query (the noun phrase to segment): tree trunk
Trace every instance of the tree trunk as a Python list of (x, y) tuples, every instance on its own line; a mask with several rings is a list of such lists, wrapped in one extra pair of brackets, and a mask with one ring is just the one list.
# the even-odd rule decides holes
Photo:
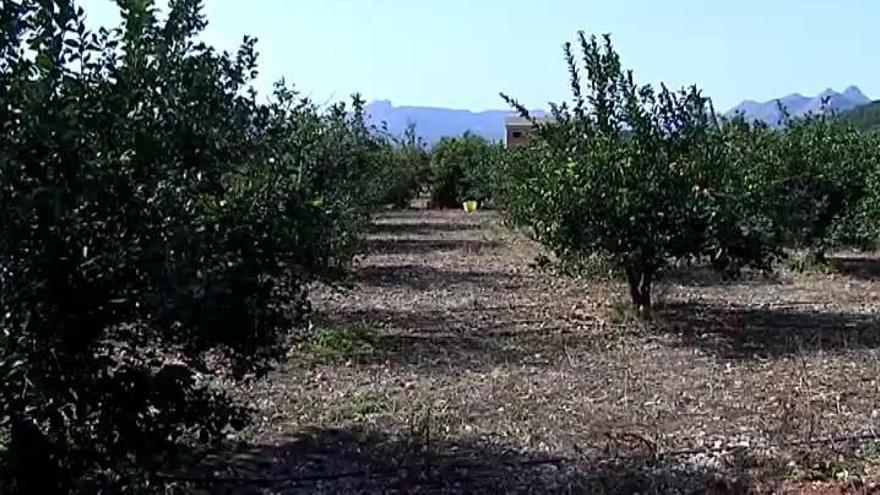
[(630, 292), (631, 301), (641, 317), (647, 317), (650, 313), (651, 307), (652, 271), (644, 267), (639, 267), (627, 266), (625, 269)]

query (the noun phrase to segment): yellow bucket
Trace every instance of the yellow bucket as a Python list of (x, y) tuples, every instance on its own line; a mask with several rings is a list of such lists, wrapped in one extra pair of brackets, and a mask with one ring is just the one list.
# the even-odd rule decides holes
[(471, 213), (477, 210), (478, 204), (477, 206), (477, 201), (470, 200), (472, 201), (467, 201), (463, 202), (463, 208), (466, 213)]

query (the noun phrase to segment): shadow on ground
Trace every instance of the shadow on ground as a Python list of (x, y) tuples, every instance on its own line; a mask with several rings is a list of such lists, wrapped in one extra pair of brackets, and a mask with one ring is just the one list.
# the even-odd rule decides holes
[(778, 283), (778, 279), (771, 275), (766, 275), (758, 271), (745, 269), (735, 277), (726, 277), (707, 264), (695, 264), (690, 266), (672, 267), (664, 273), (662, 278), (663, 284), (690, 287), (705, 287), (751, 285), (758, 284), (765, 285)]
[(169, 490), (184, 493), (244, 494), (367, 493), (612, 493), (616, 494), (705, 493), (747, 493), (747, 484), (724, 483), (716, 472), (672, 463), (649, 460), (650, 456), (636, 455), (622, 461), (555, 458), (547, 454), (522, 452), (476, 440), (468, 443), (432, 440), (426, 430), (412, 432), (403, 437), (374, 432), (346, 430), (314, 430), (277, 445), (248, 445), (230, 448), (224, 452), (207, 456), (196, 468), (186, 470), (187, 474), (164, 475), (162, 479), (171, 485)]
[(477, 231), (483, 229), (482, 225), (473, 223), (447, 223), (416, 221), (411, 222), (391, 223), (375, 223), (371, 225), (370, 232), (376, 234), (383, 235), (441, 235), (447, 233), (470, 231)]
[(369, 351), (352, 357), (352, 361), (362, 365), (379, 364), (389, 362), (396, 366), (407, 366), (426, 371), (484, 371), (507, 365), (541, 367), (556, 366), (572, 361), (573, 356), (595, 350), (613, 336), (585, 330), (572, 323), (548, 317), (539, 313), (528, 315), (519, 314), (504, 306), (492, 308), (456, 308), (451, 310), (423, 311), (402, 311), (377, 308), (337, 312), (322, 315), (322, 320), (335, 328), (348, 329), (369, 329), (370, 334), (356, 336)]
[(701, 303), (675, 303), (666, 306), (659, 314), (659, 327), (678, 334), (683, 345), (694, 346), (725, 359), (741, 359), (774, 358), (823, 352), (830, 353), (843, 353), (848, 351), (880, 348), (880, 319), (878, 315), (781, 308), (764, 308), (716, 305)]
[(403, 287), (418, 290), (428, 290), (432, 288), (465, 285), (475, 285), (485, 288), (499, 288), (505, 290), (514, 290), (522, 286), (525, 282), (520, 275), (511, 274), (495, 271), (487, 272), (450, 270), (435, 268), (427, 265), (409, 264), (396, 265), (368, 266), (359, 268), (356, 272), (354, 280), (375, 287)]
[(422, 240), (406, 239), (372, 239), (365, 242), (364, 253), (383, 255), (425, 255), (433, 252), (448, 251), (459, 251), (466, 253), (498, 248), (500, 244), (495, 241), (469, 240), (439, 239)]
[(838, 256), (834, 257), (830, 257), (828, 261), (831, 267), (840, 273), (845, 275), (867, 280), (876, 280), (880, 279), (880, 258), (876, 257), (861, 257), (857, 256), (849, 257)]

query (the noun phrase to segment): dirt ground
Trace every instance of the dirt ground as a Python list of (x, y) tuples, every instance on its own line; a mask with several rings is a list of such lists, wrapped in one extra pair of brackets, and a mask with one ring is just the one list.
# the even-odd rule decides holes
[(246, 399), (259, 411), (258, 421), (238, 450), (209, 458), (214, 477), (204, 489), (213, 493), (828, 493), (880, 493), (880, 443), (873, 438), (880, 424), (880, 264), (867, 257), (838, 257), (836, 273), (746, 279), (731, 283), (699, 270), (679, 270), (660, 285), (655, 319), (647, 324), (629, 318), (621, 303), (623, 288), (617, 282), (558, 277), (534, 267), (540, 248), (504, 227), (495, 213), (423, 210), (387, 213), (377, 218), (350, 289), (318, 288), (313, 302), (318, 316), (314, 335), (303, 342), (279, 371), (253, 385)]

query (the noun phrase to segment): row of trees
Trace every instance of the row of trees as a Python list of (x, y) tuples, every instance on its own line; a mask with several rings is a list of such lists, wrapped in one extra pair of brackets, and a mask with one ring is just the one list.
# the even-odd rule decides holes
[[(91, 33), (73, 0), (1, 0), (0, 5), (0, 338), (0, 451), (4, 480), (0, 491), (31, 493), (80, 492), (127, 481), (164, 463), (181, 443), (210, 441), (241, 425), (246, 416), (218, 384), (264, 371), (283, 350), (292, 329), (300, 327), (308, 312), (307, 287), (315, 279), (333, 279), (348, 267), (369, 213), (383, 198), (385, 186), (377, 180), (389, 159), (389, 143), (364, 125), (361, 100), (320, 109), (280, 83), (268, 103), (261, 103), (251, 85), (257, 73), (254, 39), (246, 39), (236, 53), (219, 53), (196, 39), (205, 25), (200, 0), (171, 0), (162, 20), (152, 0), (119, 0), (122, 26)], [(392, 152), (415, 153), (411, 142)]]
[(467, 133), (460, 136), (444, 137), (430, 149), (418, 138), (415, 127), (410, 125), (401, 137), (394, 137), (386, 131), (377, 132), (377, 136), (383, 136), (388, 150), (388, 154), (382, 177), (378, 184), (382, 191), (381, 198), (382, 203), (399, 207), (408, 207), (411, 201), (424, 194), (429, 195), (432, 205), (445, 208), (459, 207), (463, 201), (474, 200), (483, 203), (491, 203), (498, 181), (496, 174), (500, 169), (503, 150), (500, 144), (490, 142), (478, 135)]
[(600, 254), (625, 271), (635, 304), (648, 309), (652, 282), (672, 261), (705, 258), (729, 274), (746, 265), (768, 269), (785, 246), (808, 248), (819, 254), (834, 242), (866, 243), (876, 237), (873, 228), (880, 205), (877, 142), (823, 117), (796, 122), (781, 132), (738, 119), (718, 123), (707, 99), (694, 89), (677, 93), (637, 86), (623, 69), (610, 43), (580, 37), (588, 78), (584, 86), (570, 46), (567, 50), (574, 102), (554, 108), (555, 121), (540, 125), (534, 148), (508, 151), (471, 134), (442, 140), (428, 152), (412, 128), (398, 139), (364, 125), (361, 99), (321, 109), (281, 83), (267, 103), (259, 100), (251, 85), (257, 73), (254, 41), (247, 38), (236, 53), (219, 53), (196, 39), (205, 26), (200, 0), (171, 0), (162, 20), (151, 0), (119, 0), (122, 26), (91, 33), (73, 0), (0, 0), (0, 367), (0, 452), (5, 492), (86, 491), (126, 482), (169, 461), (179, 445), (216, 440), (245, 421), (247, 413), (227, 396), (221, 383), (263, 373), (286, 348), (289, 335), (308, 318), (308, 286), (314, 280), (333, 280), (347, 270), (371, 211), (385, 203), (404, 205), (426, 189), (438, 206), (458, 206), (462, 200), (493, 201), (565, 260)]
[(400, 137), (366, 126), (360, 99), (322, 109), (279, 82), (267, 103), (258, 98), (252, 84), (258, 73), (254, 39), (246, 39), (236, 53), (221, 53), (197, 41), (206, 24), (200, 0), (171, 0), (163, 19), (152, 0), (117, 0), (123, 23), (113, 30), (89, 31), (74, 0), (0, 0), (0, 330), (0, 467), (5, 481), (0, 491), (50, 493), (132, 482), (131, 476), (159, 467), (180, 444), (221, 438), (228, 429), (241, 426), (248, 415), (223, 392), (222, 382), (264, 372), (285, 349), (289, 337), (308, 318), (308, 285), (315, 280), (333, 280), (344, 274), (359, 246), (360, 236), (372, 210), (384, 204), (403, 206), (426, 191), (439, 206), (456, 206), (466, 199), (487, 200), (499, 147), (473, 135), (444, 139), (429, 152), (412, 127)]
[[(877, 241), (880, 212), (880, 138), (859, 132), (828, 114), (792, 120), (780, 130), (739, 118), (719, 119), (709, 100), (695, 87), (677, 91), (636, 84), (631, 73), (624, 70), (608, 36), (601, 40), (581, 33), (579, 40), (581, 66), (570, 43), (565, 46), (572, 96), (571, 102), (552, 107), (553, 120), (536, 124), (536, 141), (530, 150), (506, 155), (500, 175), (507, 214), (570, 265), (594, 255), (608, 260), (626, 276), (633, 304), (643, 313), (650, 310), (652, 284), (671, 263), (706, 261), (729, 276), (745, 267), (769, 270), (788, 248), (806, 250), (821, 262), (827, 248), (843, 243), (870, 248)], [(526, 108), (502, 94), (511, 105), (528, 118)]]

